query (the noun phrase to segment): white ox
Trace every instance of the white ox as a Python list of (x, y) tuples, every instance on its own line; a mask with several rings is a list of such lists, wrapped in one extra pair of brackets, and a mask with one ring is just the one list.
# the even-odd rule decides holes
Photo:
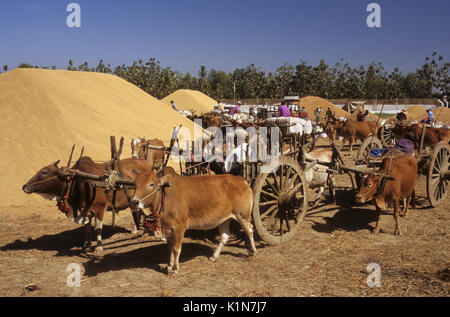
[[(306, 181), (311, 189), (319, 188), (319, 191), (316, 196), (313, 202), (313, 206), (316, 206), (320, 198), (324, 191), (326, 185), (328, 185), (330, 190), (330, 197), (333, 202), (334, 200), (334, 196), (335, 180), (333, 175), (326, 172), (327, 166), (319, 164), (317, 164), (305, 172)], [(323, 162), (330, 163), (332, 160), (332, 151), (327, 148), (319, 148), (305, 154), (307, 160), (317, 160)]]

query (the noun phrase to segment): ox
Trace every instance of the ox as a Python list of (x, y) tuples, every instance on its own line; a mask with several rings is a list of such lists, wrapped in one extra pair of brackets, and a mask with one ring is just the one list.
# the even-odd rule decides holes
[[(115, 211), (123, 210), (129, 207), (129, 203), (123, 190), (119, 190), (115, 193), (96, 186), (81, 177), (75, 176), (68, 180), (63, 168), (58, 168), (58, 161), (43, 168), (32, 177), (22, 188), (25, 193), (30, 194), (35, 193), (40, 195), (49, 200), (65, 201), (61, 208), (71, 220), (79, 224), (84, 224), (86, 231), (86, 238), (83, 249), (88, 249), (91, 245), (91, 220), (95, 217), (95, 232), (97, 239), (96, 255), (101, 256), (103, 251), (101, 235), (103, 225), (104, 213), (106, 210)], [(135, 179), (138, 171), (143, 171), (152, 170), (152, 165), (149, 161), (133, 159), (125, 159), (120, 161), (124, 173), (123, 177), (131, 180)], [(96, 164), (88, 157), (83, 157), (73, 166), (80, 171), (91, 174), (102, 175), (106, 168), (106, 163)], [(135, 231), (137, 231), (139, 224), (139, 219), (137, 214), (132, 211), (135, 224)]]
[[(327, 166), (319, 164), (317, 164), (305, 172), (305, 177), (306, 181), (311, 189), (319, 188), (319, 191), (314, 202), (313, 201), (313, 206), (317, 205), (320, 198), (324, 191), (324, 186), (328, 184), (330, 188), (331, 199), (334, 200), (333, 190), (335, 186), (335, 180), (333, 175), (326, 172)], [(317, 161), (329, 163), (333, 160), (332, 159), (333, 152), (327, 148), (319, 148), (305, 154), (305, 158), (310, 161), (319, 160)]]
[[(438, 128), (426, 127), (423, 145), (425, 147), (433, 147), (439, 142), (443, 141), (444, 142), (449, 143), (450, 139), (450, 129), (442, 128)], [(403, 138), (411, 131), (415, 136), (415, 148), (419, 150), (422, 134), (423, 125), (415, 124), (410, 125), (412, 126), (405, 126), (401, 124), (396, 124), (392, 131), (393, 135), (399, 138)]]
[(251, 222), (251, 214), (253, 202), (252, 190), (242, 177), (230, 175), (209, 175), (184, 177), (176, 174), (172, 168), (167, 167), (162, 175), (156, 175), (154, 171), (148, 171), (144, 173), (140, 173), (136, 179), (136, 186), (135, 195), (132, 201), (133, 208), (141, 210), (146, 207), (160, 211), (161, 228), (166, 239), (170, 250), (170, 259), (167, 269), (168, 274), (178, 273), (179, 267), (179, 259), (183, 238), (186, 230), (192, 229), (197, 230), (210, 230), (218, 227), (221, 236), (219, 245), (210, 259), (215, 262), (229, 238), (229, 224), (231, 219), (237, 220), (250, 241), (248, 246), (249, 256), (256, 255), (256, 250), (253, 237), (253, 228)]
[(146, 160), (150, 161), (153, 166), (153, 168), (157, 170), (161, 168), (163, 164), (164, 160), (164, 152), (162, 151), (149, 149), (148, 145), (159, 146), (164, 147), (164, 142), (158, 139), (147, 140), (144, 138), (135, 138), (137, 139), (132, 139), (131, 143), (131, 147), (132, 157)]
[[(387, 203), (394, 202), (395, 235), (400, 235), (401, 233), (398, 222), (399, 218), (399, 203), (401, 199), (405, 199), (403, 217), (406, 218), (409, 203), (412, 199), (413, 207), (415, 203), (415, 196), (414, 187), (418, 169), (417, 163), (413, 156), (406, 155), (402, 155), (391, 159), (387, 157), (383, 159), (381, 173), (382, 175), (375, 176), (370, 174), (363, 176), (360, 190), (355, 199), (359, 203), (364, 203), (373, 200), (375, 204), (378, 215), (377, 222), (373, 233), (378, 234), (380, 230), (380, 218), (382, 210), (387, 210)], [(394, 177), (394, 180), (389, 180), (384, 176), (389, 176)]]
[(332, 137), (334, 142), (336, 136), (341, 136), (349, 141), (349, 148), (351, 152), (353, 145), (357, 139), (363, 141), (367, 137), (371, 135), (376, 136), (378, 132), (378, 126), (376, 122), (372, 121), (356, 121), (349, 119), (343, 122), (339, 122), (329, 123), (326, 131), (328, 135)]

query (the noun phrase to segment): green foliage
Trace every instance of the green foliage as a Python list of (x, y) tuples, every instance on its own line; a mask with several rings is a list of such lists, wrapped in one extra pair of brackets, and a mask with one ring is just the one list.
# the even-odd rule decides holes
[[(198, 90), (216, 99), (276, 99), (288, 95), (298, 95), (302, 97), (309, 95), (314, 95), (330, 99), (348, 98), (359, 99), (432, 98), (450, 94), (450, 63), (444, 61), (443, 57), (434, 52), (431, 57), (425, 57), (425, 63), (416, 72), (403, 75), (397, 66), (390, 74), (386, 71), (381, 63), (372, 63), (367, 66), (361, 65), (357, 67), (353, 67), (341, 58), (332, 68), (322, 60), (316, 65), (310, 65), (305, 61), (301, 60), (299, 64), (294, 66), (286, 63), (277, 68), (275, 73), (267, 73), (253, 64), (240, 68), (235, 69), (232, 73), (227, 73), (221, 70), (212, 69), (208, 71), (206, 67), (201, 65), (196, 77), (188, 73), (182, 74), (168, 67), (162, 67), (154, 57), (145, 62), (141, 59), (130, 64), (112, 67), (101, 59), (96, 67), (90, 67), (87, 61), (76, 67), (71, 59), (66, 70), (107, 73), (118, 76), (136, 85), (159, 100), (178, 89), (193, 89)], [(26, 68), (37, 67), (27, 63), (21, 63), (18, 67)], [(5, 65), (2, 71), (7, 71), (9, 66)]]

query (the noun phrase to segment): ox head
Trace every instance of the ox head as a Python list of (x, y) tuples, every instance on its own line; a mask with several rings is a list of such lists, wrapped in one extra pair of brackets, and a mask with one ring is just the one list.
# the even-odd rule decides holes
[(131, 149), (132, 157), (135, 158), (144, 158), (145, 154), (144, 155), (144, 150), (145, 138), (136, 138), (131, 140)]
[(134, 212), (139, 211), (143, 211), (143, 208), (150, 207), (154, 210), (158, 207), (157, 205), (159, 201), (160, 193), (160, 189), (165, 186), (170, 186), (170, 175), (167, 175), (160, 177), (153, 171), (149, 171), (147, 172), (139, 173), (135, 181), (135, 192), (134, 196), (131, 201), (131, 207)]
[(376, 176), (371, 174), (361, 176), (361, 185), (360, 189), (355, 198), (356, 203), (365, 203), (374, 199), (376, 195), (380, 194), (384, 191), (388, 178), (381, 175)]
[(61, 170), (58, 166), (60, 160), (39, 170), (22, 188), (25, 193), (30, 194), (35, 193), (40, 195), (49, 200), (54, 200), (61, 192), (61, 179), (62, 175)]

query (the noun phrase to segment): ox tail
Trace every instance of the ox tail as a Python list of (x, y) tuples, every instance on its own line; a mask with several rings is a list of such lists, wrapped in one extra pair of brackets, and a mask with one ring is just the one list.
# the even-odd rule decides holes
[(416, 198), (415, 191), (414, 188), (411, 195), (411, 199), (410, 203), (412, 207), (412, 208), (416, 208)]

